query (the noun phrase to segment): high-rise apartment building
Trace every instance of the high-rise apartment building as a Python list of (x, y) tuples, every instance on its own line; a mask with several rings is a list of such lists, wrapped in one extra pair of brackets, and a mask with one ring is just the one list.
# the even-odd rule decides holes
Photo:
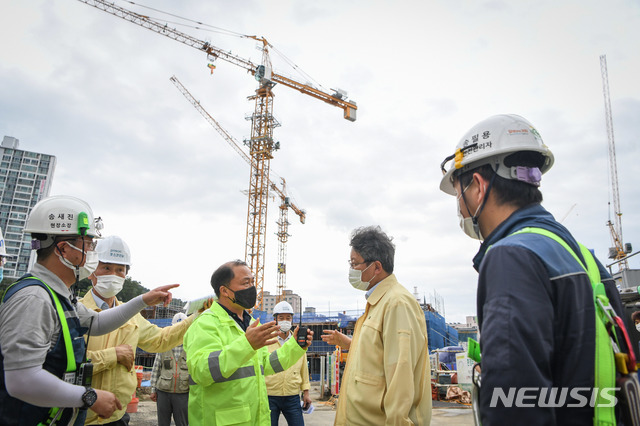
[(18, 278), (27, 272), (31, 261), (31, 237), (23, 234), (27, 217), (34, 205), (40, 200), (48, 196), (56, 163), (56, 156), (21, 150), (19, 149), (19, 140), (13, 137), (4, 136), (0, 149), (0, 228), (3, 232), (8, 256), (4, 269), (4, 276), (8, 278)]

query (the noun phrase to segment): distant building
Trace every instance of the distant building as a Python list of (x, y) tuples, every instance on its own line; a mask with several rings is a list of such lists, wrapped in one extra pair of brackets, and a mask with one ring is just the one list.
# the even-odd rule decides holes
[[(263, 291), (263, 310), (269, 314), (267, 315), (272, 315), (274, 306), (278, 303), (276, 301), (277, 295), (272, 295), (267, 291)], [(301, 297), (290, 290), (284, 290), (285, 298), (284, 300), (288, 302), (293, 307), (294, 313), (299, 313), (301, 304)]]
[(8, 278), (18, 278), (26, 273), (32, 261), (31, 238), (23, 233), (27, 217), (34, 205), (49, 194), (56, 163), (56, 156), (21, 150), (19, 148), (19, 140), (13, 137), (4, 136), (0, 149), (0, 227), (4, 235), (8, 257), (4, 269), (4, 276)]
[(466, 316), (466, 324), (455, 323), (450, 325), (457, 330), (458, 334), (458, 338), (459, 342), (466, 342), (470, 338), (478, 341), (478, 331), (477, 316)]

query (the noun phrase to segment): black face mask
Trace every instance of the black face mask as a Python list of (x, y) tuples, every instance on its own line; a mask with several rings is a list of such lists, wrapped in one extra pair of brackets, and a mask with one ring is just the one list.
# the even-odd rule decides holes
[(233, 292), (235, 297), (233, 299), (229, 298), (232, 302), (246, 309), (250, 309), (254, 307), (256, 302), (257, 296), (257, 291), (255, 285), (250, 287), (242, 290), (235, 291), (228, 289)]

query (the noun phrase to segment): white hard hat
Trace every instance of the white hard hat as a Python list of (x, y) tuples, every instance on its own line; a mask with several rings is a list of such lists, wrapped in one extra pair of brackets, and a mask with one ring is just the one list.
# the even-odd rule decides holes
[[(86, 202), (75, 197), (63, 195), (58, 195), (45, 198), (37, 203), (32, 209), (26, 222), (24, 232), (32, 234), (33, 240), (37, 241), (33, 248), (44, 248), (50, 246), (57, 235), (84, 235), (96, 238), (100, 237), (99, 231), (102, 226), (101, 219), (95, 220), (92, 210)], [(45, 235), (46, 239), (35, 238), (35, 234)]]
[(285, 301), (281, 301), (275, 305), (273, 311), (273, 315), (275, 316), (279, 314), (283, 314), (288, 313), (293, 315), (294, 314), (292, 306), (287, 302)]
[(171, 323), (171, 325), (174, 325), (183, 320), (187, 319), (187, 315), (185, 313), (179, 312), (173, 316)]
[(95, 250), (98, 255), (98, 260), (103, 263), (110, 263), (131, 266), (131, 256), (129, 246), (118, 236), (108, 236), (98, 241)]
[[(508, 179), (515, 179), (534, 184), (539, 184), (540, 176), (552, 167), (554, 160), (553, 154), (543, 142), (541, 136), (531, 123), (522, 117), (514, 114), (505, 114), (490, 117), (473, 126), (462, 138), (456, 147), (455, 153), (447, 158), (442, 162), (441, 167), (444, 175), (440, 184), (440, 190), (451, 195), (456, 195), (453, 185), (454, 177), (483, 165), (490, 165), (499, 176)], [(513, 154), (521, 152), (536, 152), (541, 154), (540, 164), (536, 167), (520, 164)], [(445, 169), (445, 164), (451, 160), (455, 161), (448, 170)]]

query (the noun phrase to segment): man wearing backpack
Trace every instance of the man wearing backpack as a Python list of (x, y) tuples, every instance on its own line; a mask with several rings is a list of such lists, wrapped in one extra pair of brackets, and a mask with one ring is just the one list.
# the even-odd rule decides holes
[[(441, 190), (456, 197), (460, 226), (469, 237), (483, 241), (472, 263), (479, 274), (477, 297), (477, 311), (480, 329), (482, 354), (479, 411), (483, 425), (534, 424), (582, 425), (614, 421), (615, 412), (615, 374), (612, 349), (604, 350), (605, 360), (596, 360), (596, 336), (597, 322), (592, 281), (583, 266), (591, 261), (597, 280), (602, 282), (599, 292), (606, 295), (616, 314), (623, 312), (614, 281), (599, 262), (581, 248), (569, 231), (541, 206), (542, 194), (539, 189), (542, 174), (550, 169), (554, 161), (553, 155), (530, 122), (517, 115), (497, 115), (489, 118), (472, 127), (461, 139), (454, 154), (443, 161), (441, 166), (444, 176), (440, 185)], [(594, 374), (598, 362), (604, 362), (608, 368), (600, 381), (600, 389), (595, 389)]]
[(79, 281), (92, 274), (98, 262), (95, 246), (100, 234), (99, 220), (95, 220), (90, 206), (84, 201), (71, 196), (59, 195), (40, 200), (31, 210), (23, 232), (32, 234), (32, 249), (37, 250), (37, 262), (28, 273), (6, 290), (0, 305), (0, 425), (7, 426), (65, 425), (72, 424), (79, 411), (90, 408), (103, 417), (110, 417), (114, 411), (122, 408), (121, 402), (109, 391), (91, 388), (87, 383), (88, 369), (84, 369), (85, 341), (82, 336), (91, 329), (91, 335), (102, 335), (117, 329), (146, 306), (162, 302), (168, 305), (172, 297), (169, 290), (179, 284), (161, 286), (106, 312), (96, 313), (77, 303), (75, 292), (70, 289)]

